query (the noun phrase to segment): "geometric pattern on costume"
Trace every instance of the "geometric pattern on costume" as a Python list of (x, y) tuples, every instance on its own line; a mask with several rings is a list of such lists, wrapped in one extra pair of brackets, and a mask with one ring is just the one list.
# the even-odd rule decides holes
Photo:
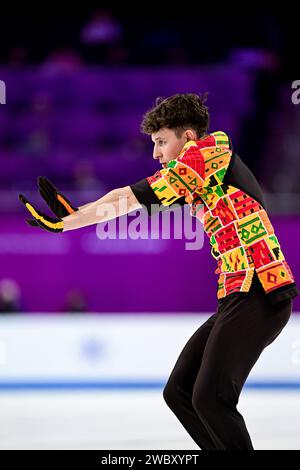
[(234, 292), (249, 292), (255, 270), (263, 287), (267, 293), (279, 287), (295, 282), (290, 268), (285, 259), (267, 213), (261, 204), (245, 192), (229, 184), (223, 182), (232, 157), (232, 149), (230, 140), (226, 133), (219, 131), (211, 134), (197, 141), (191, 141), (186, 144), (177, 158), (168, 163), (168, 167), (155, 173), (152, 177), (147, 178), (150, 185), (163, 205), (169, 205), (178, 198), (184, 195), (186, 203), (190, 204), (190, 214), (200, 219), (209, 238), (211, 247), (211, 254), (217, 260), (218, 266), (215, 273), (219, 274), (217, 295), (218, 299), (225, 297)]
[(212, 249), (211, 247), (211, 252), (212, 256), (216, 259), (218, 259), (220, 255), (220, 253), (218, 249), (218, 245), (216, 239), (215, 240), (215, 235), (212, 235), (210, 238), (210, 242)]
[(270, 236), (265, 239), (276, 260), (283, 260), (284, 258), (284, 256), (281, 250), (279, 242), (276, 236), (275, 235), (271, 235), (273, 236)]
[(237, 215), (239, 219), (246, 217), (246, 216), (263, 209), (263, 208), (256, 200), (249, 196), (245, 193), (240, 190), (229, 196), (234, 204), (236, 212)]
[(201, 192), (201, 197), (206, 206), (210, 209), (216, 208), (215, 207), (219, 199), (219, 197), (214, 190), (214, 189), (208, 186), (204, 188), (203, 188)]
[(253, 266), (257, 269), (270, 263), (276, 261), (284, 259), (277, 237), (275, 235), (262, 239), (261, 241), (254, 243), (250, 246), (246, 248), (247, 252), (248, 259), (249, 265)]
[(244, 247), (239, 247), (221, 255), (220, 258), (219, 268), (221, 272), (234, 272), (243, 270), (248, 269), (248, 264), (246, 250)]
[[(211, 210), (215, 208), (219, 200), (225, 196), (236, 192), (236, 188), (233, 187), (225, 184), (219, 184), (213, 187), (207, 186), (203, 187), (200, 193), (203, 200), (209, 208)], [(228, 202), (226, 203), (231, 206), (233, 205), (231, 201), (227, 198), (226, 198)]]
[[(226, 151), (222, 156), (223, 160), (218, 157), (223, 153), (219, 151), (215, 152), (210, 151), (206, 148), (202, 150), (205, 163), (205, 181), (200, 191), (196, 189), (198, 205), (200, 196), (204, 205), (204, 215), (203, 219), (204, 229), (210, 238), (211, 253), (218, 263), (216, 273), (220, 275), (218, 285), (218, 298), (222, 298), (232, 292), (247, 292), (250, 288), (254, 271), (263, 268), (259, 277), (266, 292), (270, 290), (270, 282), (265, 281), (268, 272), (272, 270), (271, 280), (274, 280), (274, 263), (281, 262), (281, 266), (276, 266), (280, 273), (277, 277), (277, 287), (280, 279), (280, 286), (294, 282), (294, 278), (281, 250), (278, 240), (274, 233), (274, 229), (265, 210), (259, 202), (243, 191), (233, 186), (222, 183), (230, 161), (227, 155), (231, 155), (227, 144)], [(208, 142), (202, 142), (203, 145), (208, 146)], [(201, 147), (201, 140), (197, 146)], [(288, 278), (288, 281), (281, 281)]]
[(177, 159), (169, 162), (167, 168), (156, 172), (154, 176), (146, 178), (162, 205), (167, 206), (171, 204), (177, 199), (183, 196), (187, 197), (203, 184), (203, 180), (204, 162), (202, 156), (195, 144), (188, 142), (184, 147)]
[(246, 248), (248, 257), (248, 261), (250, 266), (255, 266), (257, 269), (270, 263), (274, 261), (275, 261), (274, 257), (265, 239), (262, 239), (261, 241), (254, 243), (249, 247)]
[(236, 218), (233, 205), (228, 197), (223, 197), (225, 198), (219, 199), (213, 210), (211, 210), (211, 214), (216, 217), (218, 217), (222, 225), (223, 226), (224, 226), (235, 220)]
[(202, 153), (205, 161), (205, 185), (213, 186), (222, 182), (231, 158), (231, 151), (220, 147), (203, 148), (201, 152)]
[(237, 222), (237, 227), (239, 236), (243, 244), (249, 245), (262, 238), (268, 235), (267, 229), (263, 223), (263, 222), (258, 212), (251, 215), (252, 216), (245, 217)]
[(220, 298), (235, 292), (248, 292), (250, 288), (252, 281), (254, 273), (254, 269), (247, 269), (249, 270), (244, 270), (237, 272), (222, 274), (219, 276), (218, 285), (218, 294)]
[(213, 141), (211, 145), (216, 145), (225, 148), (231, 148), (231, 144), (229, 136), (224, 132), (222, 131), (217, 131), (213, 133), (212, 132), (211, 137), (212, 135), (215, 142), (214, 144)]
[(258, 276), (266, 292), (269, 292), (280, 287), (282, 287), (294, 281), (291, 271), (285, 260), (283, 260), (269, 266), (265, 266), (257, 270)]
[(218, 217), (211, 216), (213, 215), (209, 211), (205, 213), (203, 219), (203, 224), (205, 232), (207, 233), (210, 238), (211, 236), (211, 235), (221, 228), (222, 228), (222, 226), (221, 222)]
[(151, 185), (152, 188), (155, 193), (163, 205), (169, 205), (173, 203), (178, 197), (177, 193), (173, 187), (167, 184), (166, 180), (162, 177), (164, 170), (161, 170), (159, 177)]
[(241, 243), (234, 223), (232, 223), (223, 228), (219, 229), (215, 234), (215, 238), (218, 245), (218, 249), (221, 254), (227, 252), (227, 251), (237, 247), (241, 246)]

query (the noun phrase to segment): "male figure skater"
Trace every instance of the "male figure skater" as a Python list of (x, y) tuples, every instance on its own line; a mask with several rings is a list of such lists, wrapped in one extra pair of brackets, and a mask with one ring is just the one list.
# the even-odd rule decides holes
[[(57, 217), (52, 218), (34, 208), (24, 196), (19, 196), (33, 217), (29, 223), (54, 232), (62, 232), (105, 221), (145, 206), (150, 216), (152, 205), (169, 206), (176, 202), (190, 204), (191, 214), (200, 218), (210, 240), (212, 256), (217, 260), (218, 287), (217, 291), (218, 305), (217, 311), (192, 335), (180, 354), (163, 392), (164, 399), (184, 427), (201, 449), (254, 449), (243, 418), (236, 407), (245, 380), (265, 347), (274, 341), (288, 321), (292, 310), (292, 300), (299, 292), (266, 211), (262, 193), (257, 180), (233, 149), (229, 138), (223, 131), (208, 133), (209, 113), (202, 96), (195, 94), (178, 94), (165, 99), (157, 99), (155, 106), (145, 114), (142, 124), (143, 133), (150, 134), (154, 144), (153, 156), (164, 167), (152, 176), (142, 179), (136, 183), (111, 191), (96, 201), (76, 209), (46, 178), (39, 178), (40, 193)], [(110, 215), (97, 215), (97, 210), (105, 203), (111, 203), (115, 211)], [(119, 204), (119, 196), (126, 197), (127, 206)]]

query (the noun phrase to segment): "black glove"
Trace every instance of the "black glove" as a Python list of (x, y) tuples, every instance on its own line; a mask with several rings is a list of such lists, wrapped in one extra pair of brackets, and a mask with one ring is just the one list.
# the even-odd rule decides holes
[(33, 220), (42, 228), (45, 230), (53, 232), (61, 232), (63, 231), (64, 223), (60, 218), (52, 218), (34, 208), (24, 195), (20, 194), (19, 193), (19, 198), (20, 200), (31, 214), (34, 218)]
[[(41, 175), (38, 179), (38, 183), (39, 191), (41, 195), (49, 207), (56, 216), (60, 219), (78, 210), (78, 208), (73, 206), (67, 198), (61, 193), (57, 189), (46, 177), (41, 177)], [(27, 223), (32, 226), (40, 226), (36, 219), (27, 219)]]

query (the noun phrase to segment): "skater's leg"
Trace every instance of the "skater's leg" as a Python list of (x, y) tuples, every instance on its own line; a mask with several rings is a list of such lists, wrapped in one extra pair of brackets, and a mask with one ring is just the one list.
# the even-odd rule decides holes
[(264, 348), (274, 341), (288, 321), (291, 313), (292, 301), (288, 300), (280, 303), (275, 307), (270, 304), (265, 295), (253, 293), (248, 297), (233, 297), (225, 303), (225, 307), (220, 312), (207, 342), (205, 349), (201, 366), (195, 383), (192, 400), (193, 405), (212, 437), (217, 449), (253, 449), (252, 443), (243, 418), (236, 408), (241, 390), (248, 375)]
[(192, 405), (192, 395), (195, 381), (201, 365), (202, 357), (205, 347), (207, 339), (216, 320), (216, 314), (214, 314), (202, 325), (197, 330), (188, 341), (180, 354), (164, 389), (163, 395), (166, 402), (171, 409), (190, 435), (199, 446), (203, 450), (215, 449), (215, 446), (208, 433)]

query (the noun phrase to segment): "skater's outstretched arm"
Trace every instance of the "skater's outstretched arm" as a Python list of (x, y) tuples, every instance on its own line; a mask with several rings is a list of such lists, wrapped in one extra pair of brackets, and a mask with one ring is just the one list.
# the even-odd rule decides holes
[(129, 185), (124, 187), (116, 189), (109, 192), (99, 199), (82, 207), (77, 211), (67, 216), (62, 219), (64, 226), (63, 231), (73, 230), (79, 228), (102, 222), (104, 222), (126, 214), (142, 207), (136, 198)]
[[(79, 208), (75, 208), (71, 213), (67, 212), (70, 215), (63, 216), (51, 217), (35, 208), (27, 199), (23, 194), (19, 195), (20, 200), (25, 206), (32, 216), (36, 224), (47, 231), (60, 232), (71, 230), (110, 220), (128, 213), (134, 210), (140, 209), (142, 206), (138, 201), (129, 185), (124, 187), (112, 190), (99, 199), (83, 206)], [(55, 214), (60, 214), (60, 212), (56, 212), (52, 209)], [(29, 225), (34, 225), (31, 221)]]

